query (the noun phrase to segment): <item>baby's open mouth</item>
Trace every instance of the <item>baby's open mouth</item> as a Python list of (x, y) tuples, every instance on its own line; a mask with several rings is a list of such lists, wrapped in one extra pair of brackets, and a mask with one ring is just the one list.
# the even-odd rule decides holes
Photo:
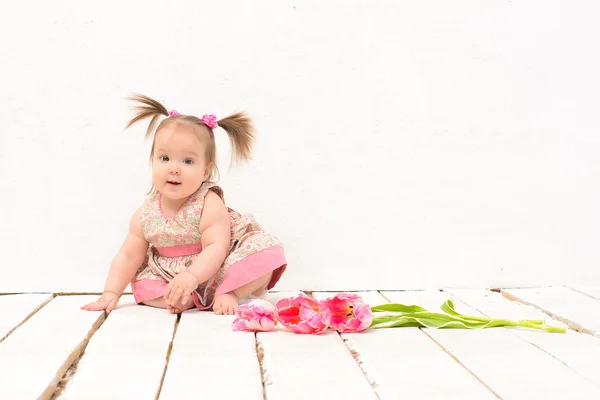
[(168, 181), (166, 182), (173, 185), (180, 185), (181, 183), (182, 182)]

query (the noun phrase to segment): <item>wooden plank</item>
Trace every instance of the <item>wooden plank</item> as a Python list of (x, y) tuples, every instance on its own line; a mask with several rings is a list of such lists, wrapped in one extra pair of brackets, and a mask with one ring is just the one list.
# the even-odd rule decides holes
[(571, 287), (571, 289), (575, 290), (575, 291), (583, 294), (598, 300), (600, 300), (600, 286), (578, 286), (576, 287)]
[(45, 294), (27, 294), (5, 295), (0, 295), (0, 343), (19, 326), (48, 302), (53, 298), (52, 294), (49, 293)]
[[(546, 352), (532, 345), (503, 327), (480, 330), (448, 329), (422, 329), (426, 333), (499, 396), (504, 399), (542, 398), (549, 399), (558, 399), (569, 398), (576, 392), (580, 398), (600, 398), (600, 389)], [(446, 293), (433, 292), (382, 292), (390, 301), (406, 304), (419, 304), (434, 312), (449, 296), (454, 300), (457, 311), (465, 314), (480, 315), (480, 313)]]
[(502, 293), (510, 299), (533, 305), (547, 313), (554, 318), (563, 322), (573, 329), (583, 332), (595, 335), (600, 336), (600, 300), (594, 299), (590, 297), (576, 292), (566, 287), (547, 287), (543, 288), (509, 289), (503, 289)]
[[(231, 325), (236, 316), (215, 315), (211, 312), (200, 312), (192, 310), (183, 313), (175, 337), (168, 367), (159, 399), (181, 398), (183, 394), (196, 392), (199, 386), (209, 397), (263, 399), (264, 393), (255, 333), (246, 332), (234, 332)], [(267, 300), (275, 303), (278, 299), (296, 294), (292, 293), (280, 294), (276, 292), (263, 296)], [(235, 385), (231, 385), (232, 377), (232, 365), (235, 370)], [(190, 368), (190, 365), (197, 365), (203, 370), (200, 375), (197, 368)], [(243, 299), (245, 303), (253, 299)]]
[(136, 304), (132, 296), (122, 296), (117, 307), (91, 339), (77, 367), (77, 371), (66, 386), (62, 398), (70, 399), (155, 399), (159, 391), (166, 364), (167, 355), (174, 331), (176, 319), (176, 315), (168, 313), (165, 309), (154, 308)]
[[(343, 333), (341, 336), (371, 383), (380, 399), (399, 399), (410, 393), (417, 394), (419, 398), (430, 399), (481, 399), (496, 398), (496, 396), (483, 385), (472, 375), (418, 328), (391, 328), (387, 329), (371, 329), (361, 333)], [(373, 306), (389, 302), (377, 292), (358, 292), (365, 302)], [(316, 298), (330, 298), (334, 293), (313, 293)]]
[[(585, 377), (595, 384), (600, 387), (600, 370), (597, 363), (600, 358), (600, 340), (592, 336), (569, 330), (564, 334), (550, 334), (540, 331), (516, 328), (507, 328), (512, 332), (545, 351), (564, 363), (579, 374)], [(552, 319), (544, 313), (536, 308), (508, 300), (500, 294), (484, 290), (451, 290), (452, 294), (484, 314), (493, 318), (522, 319), (539, 319), (544, 320), (550, 325), (565, 327), (561, 322)]]
[[(262, 361), (263, 379), (265, 386), (266, 398), (270, 400), (317, 399), (343, 398), (360, 400), (377, 398), (375, 392), (368, 382), (337, 332), (329, 331), (319, 335), (308, 335), (296, 334), (278, 327), (276, 331), (261, 333), (257, 334), (258, 349), (263, 355)], [(296, 293), (277, 293), (268, 295), (264, 298), (274, 304), (281, 298), (291, 296)]]
[(90, 337), (104, 319), (104, 312), (92, 312), (80, 310), (80, 306), (96, 299), (99, 296), (57, 296), (3, 341), (0, 345), (0, 375), (2, 379), (0, 386), (0, 399), (32, 399), (37, 398), (46, 399), (50, 398), (63, 374), (84, 349)]
[(183, 313), (178, 327), (161, 393), (160, 399), (181, 399), (200, 394), (200, 398), (245, 399), (263, 400), (263, 388), (260, 367), (256, 350), (255, 334), (251, 332), (234, 332), (231, 325), (236, 316), (216, 315), (210, 311), (189, 310)]

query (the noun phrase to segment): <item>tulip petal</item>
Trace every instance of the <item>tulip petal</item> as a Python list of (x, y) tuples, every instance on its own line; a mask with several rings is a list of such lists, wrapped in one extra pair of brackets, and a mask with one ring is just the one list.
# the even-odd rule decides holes
[(237, 310), (237, 318), (233, 321), (232, 326), (234, 331), (271, 331), (277, 323), (276, 309), (272, 304), (264, 300), (256, 299), (248, 303), (240, 305)]
[(280, 300), (277, 304), (277, 317), (282, 326), (296, 333), (320, 333), (328, 327), (323, 322), (323, 312), (326, 308), (323, 302), (320, 302), (300, 292), (298, 295)]
[(251, 330), (248, 325), (248, 321), (241, 319), (238, 318), (233, 321), (232, 327), (234, 331), (246, 331)]
[(340, 332), (357, 332), (368, 328), (372, 321), (373, 316), (369, 305), (364, 303), (361, 297), (352, 293), (340, 293), (324, 301), (327, 309), (324, 314), (324, 323), (330, 327)]

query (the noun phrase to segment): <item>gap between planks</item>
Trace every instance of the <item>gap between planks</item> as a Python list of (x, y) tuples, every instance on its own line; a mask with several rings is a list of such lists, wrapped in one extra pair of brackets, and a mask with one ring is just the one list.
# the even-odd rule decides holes
[(178, 313), (174, 324), (174, 328), (172, 336), (167, 352), (165, 361), (165, 365), (161, 379), (160, 383), (155, 399), (158, 400), (160, 397), (165, 378), (167, 372), (170, 359), (176, 334), (181, 320), (181, 313)]
[[(399, 388), (388, 380), (390, 375), (381, 376), (376, 366), (369, 361), (373, 349), (362, 348), (366, 343), (362, 340), (355, 343), (355, 339), (363, 339), (360, 333), (356, 334), (340, 333), (341, 337), (378, 399), (396, 398), (401, 392)], [(424, 330), (418, 328), (412, 330), (426, 342), (431, 341), (431, 349), (435, 348), (434, 352), (439, 351), (439, 357), (447, 357), (448, 364), (443, 364), (449, 367), (464, 386), (469, 398), (487, 398), (486, 394), (491, 398), (500, 398), (494, 390), (461, 362), (455, 356)], [(351, 292), (362, 296), (364, 301), (371, 306), (388, 303), (395, 303), (379, 291), (364, 291), (360, 292)], [(322, 299), (336, 292), (316, 292), (317, 298)], [(382, 328), (386, 335), (396, 329), (400, 330), (409, 328)], [(424, 291), (407, 290), (394, 292), (398, 293), (424, 293)], [(413, 387), (418, 387), (419, 383), (413, 383)], [(373, 329), (374, 334), (381, 329)], [(410, 339), (411, 335), (408, 335), (409, 341), (417, 338)]]
[[(350, 335), (342, 333), (338, 333), (354, 359), (360, 368), (369, 384), (370, 384), (377, 398), (381, 399), (390, 397), (385, 387), (382, 387), (378, 379), (375, 368), (366, 363), (360, 352), (360, 347), (354, 345)], [(501, 398), (493, 389), (463, 363), (452, 353), (428, 333), (426, 329), (417, 328), (427, 339), (432, 341), (441, 351), (452, 359), (461, 368), (477, 382), (492, 396), (496, 398)], [(391, 303), (395, 303), (381, 291), (377, 290), (364, 291), (347, 291), (343, 293), (365, 294), (376, 294), (380, 296), (382, 301), (378, 304), (372, 304), (368, 300), (362, 299), (371, 306), (382, 304), (386, 302)], [(425, 293), (425, 290), (398, 290), (392, 292), (401, 293)], [(329, 291), (316, 291), (313, 293), (317, 293), (322, 296), (333, 295), (341, 292)], [(438, 292), (443, 293), (443, 289), (434, 289)], [(382, 328), (385, 329), (407, 329), (405, 328)]]
[[(105, 313), (103, 318), (100, 322), (86, 338), (84, 346), (76, 350), (68, 359), (66, 371), (56, 386), (51, 399), (59, 399), (63, 393), (72, 378), (76, 375), (77, 371), (78, 363), (85, 354), (84, 350), (92, 336), (107, 318)], [(159, 399), (162, 393), (165, 381), (170, 365), (171, 355), (181, 319), (181, 313), (176, 318), (168, 349), (166, 353), (164, 368), (162, 372), (159, 386), (157, 390), (155, 398)], [(262, 399), (266, 399), (265, 383), (268, 383), (268, 374), (267, 370), (264, 366), (261, 358), (265, 353), (259, 338), (254, 334), (255, 347), (257, 348), (256, 358), (256, 362), (261, 372)], [(60, 368), (59, 373), (66, 370), (64, 368)]]
[[(80, 360), (92, 336), (100, 327), (106, 319), (106, 313), (102, 313), (94, 323), (89, 331), (82, 341), (68, 357), (62, 366), (58, 370), (56, 374), (56, 385), (49, 385), (45, 392), (41, 395), (39, 399), (53, 399), (55, 394), (59, 389), (59, 385), (69, 369)], [(74, 368), (76, 371), (76, 364)]]
[(23, 320), (18, 323), (1, 337), (0, 338), (0, 343), (3, 341), (18, 328), (21, 326), (46, 305), (56, 296), (54, 296), (48, 293), (35, 293), (38, 294), (46, 294), (50, 297), (43, 301), (30, 312)]
[(569, 289), (575, 292), (591, 298), (596, 300), (600, 300), (600, 289), (598, 288), (593, 288), (596, 289), (592, 292), (593, 291), (586, 291), (585, 288), (571, 287), (566, 287)]
[[(88, 387), (90, 376), (95, 373), (90, 373), (90, 367), (96, 366), (95, 361), (102, 361), (97, 359), (99, 354), (98, 349), (102, 347), (101, 343), (105, 342), (112, 332), (118, 331), (119, 323), (123, 322), (121, 314), (116, 320), (110, 320), (106, 327), (109, 331), (96, 330), (95, 334), (92, 339), (88, 344), (84, 353), (76, 360), (63, 377), (59, 389), (54, 394), (53, 399), (86, 398), (92, 394), (93, 390)], [(145, 391), (142, 397), (158, 399), (161, 395), (163, 385), (168, 368), (174, 339), (178, 328), (181, 315), (179, 314), (168, 322), (169, 327), (165, 326), (164, 334), (166, 334), (161, 342), (168, 345), (164, 350), (164, 354), (160, 351), (156, 353), (156, 366), (152, 381), (157, 383), (154, 390), (150, 389)], [(155, 310), (151, 307), (138, 306), (137, 304), (128, 304), (133, 300), (122, 301), (114, 312), (130, 312), (127, 307), (138, 308), (142, 311), (152, 312)], [(113, 318), (117, 314), (112, 314), (105, 319)], [(80, 359), (83, 359), (83, 364), (78, 365)], [(135, 319), (137, 315), (134, 310), (133, 318)], [(94, 399), (100, 394), (94, 393)], [(72, 378), (79, 379), (79, 381), (71, 380)], [(128, 363), (129, 361), (120, 360)], [(99, 342), (95, 341), (97, 337)], [(119, 381), (117, 378), (117, 386)]]
[[(373, 390), (377, 399), (381, 399), (382, 397), (378, 389), (380, 385), (372, 372), (370, 372), (370, 368), (362, 358), (360, 353), (354, 344), (347, 335), (339, 332), (336, 332), (350, 353), (352, 357), (359, 367), (365, 378)], [(343, 292), (329, 291), (304, 291), (304, 293), (312, 297), (314, 293), (319, 293), (320, 295), (333, 296), (338, 293)], [(378, 291), (372, 290), (374, 291), (350, 291), (352, 292), (345, 291), (344, 293), (354, 293), (360, 296), (361, 293), (375, 293), (382, 296), (382, 300), (388, 300)]]
[[(313, 398), (329, 398), (336, 388), (353, 398), (372, 399), (380, 399), (368, 379), (366, 379), (364, 372), (346, 343), (338, 332), (332, 331), (325, 331), (321, 335), (307, 334), (297, 334), (279, 327), (273, 332), (257, 332), (257, 355), (259, 360), (264, 387), (265, 398), (279, 399), (283, 398), (290, 380), (284, 369), (295, 362), (300, 362), (299, 369), (311, 372), (307, 378), (314, 385)], [(331, 344), (335, 344), (331, 354), (334, 358), (328, 361), (342, 362), (343, 369), (350, 382), (343, 383), (335, 373), (330, 376), (329, 386), (325, 387), (323, 377), (330, 375), (326, 372), (326, 363), (322, 360), (318, 361), (310, 357), (323, 344), (321, 340)], [(276, 293), (271, 292), (263, 298), (275, 305), (279, 300), (303, 293), (319, 299), (319, 294), (327, 296), (341, 292), (333, 291), (324, 293), (320, 291), (302, 290)], [(307, 393), (305, 389), (288, 394), (287, 398), (298, 398)], [(290, 346), (284, 357), (279, 351), (282, 345)], [(298, 346), (302, 347), (306, 346), (308, 353), (298, 353)], [(326, 373), (324, 374), (315, 371), (322, 371)], [(293, 357), (299, 357), (301, 361)]]
[(263, 400), (267, 400), (266, 387), (267, 385), (271, 384), (270, 377), (267, 369), (266, 369), (264, 360), (265, 352), (262, 342), (258, 336), (257, 332), (254, 332), (257, 360), (258, 361), (260, 370), (262, 387), (262, 392)]
[(377, 399), (381, 399), (382, 397), (379, 391), (380, 385), (372, 372), (370, 372), (370, 367), (362, 358), (360, 352), (356, 350), (354, 343), (344, 334), (338, 332), (338, 334), (346, 346), (348, 350), (351, 354), (353, 358), (358, 365), (366, 379), (374, 391), (375, 395)]
[[(90, 328), (85, 331), (85, 335), (81, 341), (68, 353), (64, 359), (58, 366), (55, 371), (51, 373), (53, 377), (47, 383), (39, 395), (38, 399), (48, 399), (53, 398), (54, 394), (59, 388), (59, 384), (68, 369), (78, 360), (85, 349), (90, 339), (105, 320), (105, 314), (99, 314), (96, 319), (93, 319)], [(39, 303), (25, 318), (14, 326), (0, 341), (5, 346), (9, 345), (4, 342), (7, 338), (12, 341), (14, 334), (19, 334), (23, 331), (17, 329), (21, 327), (27, 322), (31, 321), (37, 314), (50, 304), (54, 306), (58, 296), (50, 293), (40, 293), (48, 296), (48, 298)], [(24, 325), (27, 328), (31, 325)], [(15, 296), (23, 295), (22, 293)]]
[[(527, 338), (520, 335), (512, 329), (507, 330), (522, 338), (528, 342), (533, 346), (544, 352), (566, 366), (569, 366), (564, 361), (542, 347)], [(478, 307), (476, 307), (469, 302), (464, 300), (457, 296), (453, 293), (442, 290), (443, 291), (450, 294), (474, 309), (478, 312), (490, 318), (496, 318)], [(516, 301), (514, 301), (503, 295), (501, 289), (486, 289), (491, 292), (500, 294), (502, 297), (511, 302), (522, 304), (522, 306), (527, 306), (529, 305)], [(534, 309), (550, 316), (549, 314), (545, 313), (537, 308)], [(555, 322), (559, 322), (555, 320)]]
[(53, 400), (59, 399), (71, 379), (76, 373), (79, 362), (85, 354), (85, 350), (91, 338), (107, 319), (107, 313), (102, 313), (98, 320), (93, 324), (91, 329), (82, 342), (68, 358), (61, 368), (57, 372), (57, 377), (59, 377), (57, 384), (53, 387), (49, 387), (47, 391), (39, 398)]
[[(594, 331), (585, 328), (578, 323), (566, 317), (563, 317), (534, 303), (512, 294), (503, 289), (500, 289), (500, 293), (507, 299), (514, 302), (530, 306), (544, 313), (552, 318), (565, 324), (571, 329), (580, 333), (586, 334), (597, 337), (600, 337), (600, 335)], [(590, 298), (595, 299), (592, 297), (584, 294), (577, 291), (573, 290), (574, 293), (578, 293), (586, 296)]]
[(50, 400), (56, 400), (60, 399), (62, 394), (66, 388), (69, 382), (77, 372), (77, 368), (81, 359), (85, 353), (83, 350), (80, 355), (76, 358), (58, 383), (56, 388), (53, 394), (51, 395)]
[[(430, 334), (429, 334), (425, 328), (417, 328), (432, 341), (445, 353), (455, 361), (459, 365), (470, 375), (484, 387), (494, 396), (498, 398), (501, 398), (493, 389), (476, 374), (462, 362), (459, 359), (459, 358), (452, 353)], [(381, 290), (377, 292), (390, 303), (393, 303), (390, 298), (385, 295)], [(408, 290), (398, 292), (425, 292), (422, 290), (416, 290), (414, 291)], [(434, 290), (444, 294), (444, 289), (434, 289)]]
[(488, 390), (491, 394), (500, 399), (502, 398), (484, 381), (476, 374), (462, 362), (459, 360), (460, 359), (447, 349), (438, 341), (429, 334), (426, 329), (418, 328), (428, 337), (441, 349), (457, 363), (462, 367), (475, 379)]
[[(600, 376), (595, 372), (597, 368), (593, 361), (600, 356), (600, 343), (595, 337), (568, 329), (564, 334), (550, 333), (543, 333), (535, 330), (512, 328), (509, 331), (526, 340), (534, 346), (569, 368), (592, 384), (600, 387)], [(507, 318), (516, 319), (540, 319), (545, 320), (550, 319), (550, 324), (567, 328), (564, 324), (559, 321), (549, 318), (547, 314), (538, 309), (518, 302), (510, 301), (499, 293), (492, 293), (485, 295), (483, 290), (453, 290), (451, 294), (483, 314), (491, 317), (497, 313), (499, 317), (501, 312), (506, 312)]]

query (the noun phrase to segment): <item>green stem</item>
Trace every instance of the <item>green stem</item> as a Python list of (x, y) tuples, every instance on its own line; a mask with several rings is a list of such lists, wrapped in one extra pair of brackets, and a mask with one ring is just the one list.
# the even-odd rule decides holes
[(559, 327), (551, 326), (544, 324), (523, 323), (522, 321), (518, 321), (521, 322), (519, 325), (520, 326), (532, 329), (542, 330), (553, 333), (565, 333), (567, 329)]

